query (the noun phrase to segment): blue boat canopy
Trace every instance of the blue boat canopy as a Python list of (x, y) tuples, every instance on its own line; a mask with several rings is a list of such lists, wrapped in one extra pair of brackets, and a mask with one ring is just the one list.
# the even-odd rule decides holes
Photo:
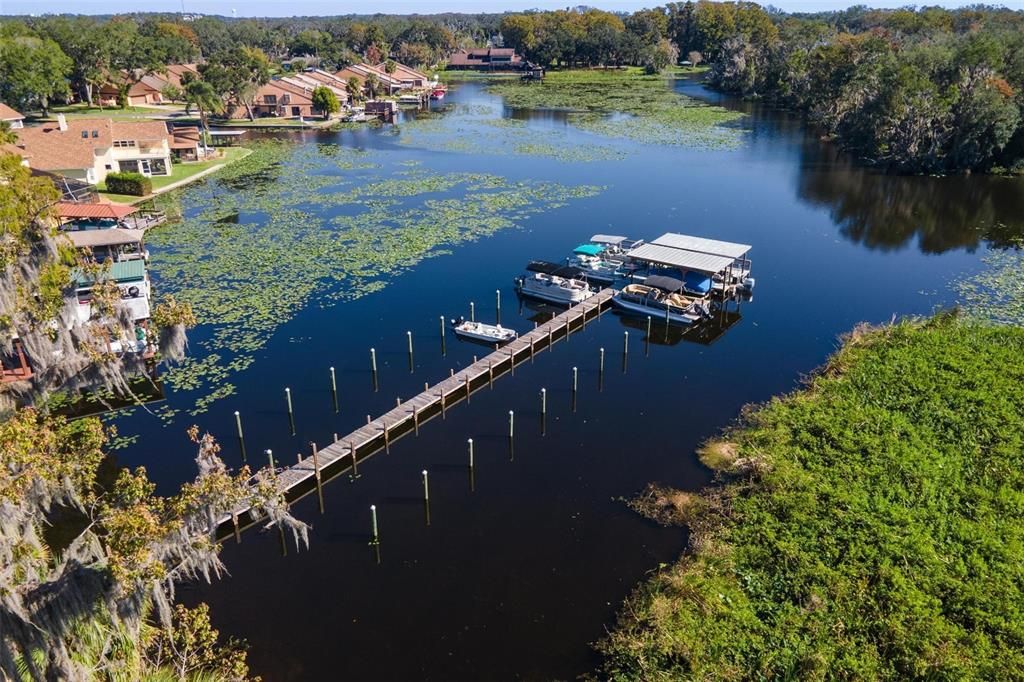
[(588, 243), (577, 246), (574, 250), (574, 254), (596, 256), (600, 255), (605, 249), (606, 247), (595, 244)]
[(687, 271), (684, 275), (684, 286), (687, 291), (694, 293), (705, 294), (710, 291), (712, 284), (711, 278), (702, 273), (691, 271)]

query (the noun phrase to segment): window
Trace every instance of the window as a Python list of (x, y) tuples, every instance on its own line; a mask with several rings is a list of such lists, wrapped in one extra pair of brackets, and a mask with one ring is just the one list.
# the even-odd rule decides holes
[(83, 130), (81, 133), (81, 137), (84, 139), (88, 139), (89, 133), (88, 135), (88, 131)]
[(271, 95), (269, 94), (264, 96), (264, 100), (267, 105), (276, 105), (277, 101), (276, 95)]
[(99, 138), (98, 130), (93, 130), (92, 133), (92, 138), (97, 139)]
[(136, 140), (115, 140), (112, 145), (116, 148), (132, 148), (136, 147)]
[(112, 170), (112, 165), (110, 164), (105, 164), (105, 169), (109, 171)]

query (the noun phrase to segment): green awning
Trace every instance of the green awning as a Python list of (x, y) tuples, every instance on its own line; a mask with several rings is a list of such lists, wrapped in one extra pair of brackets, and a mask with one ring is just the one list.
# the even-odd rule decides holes
[(582, 255), (597, 256), (601, 254), (606, 248), (602, 246), (588, 243), (578, 246), (574, 249), (574, 253)]
[[(145, 277), (146, 271), (144, 261), (140, 259), (112, 263), (109, 271), (108, 278), (116, 282), (142, 281)], [(83, 287), (90, 286), (96, 282), (93, 277), (76, 268), (72, 273), (73, 280), (78, 287)]]

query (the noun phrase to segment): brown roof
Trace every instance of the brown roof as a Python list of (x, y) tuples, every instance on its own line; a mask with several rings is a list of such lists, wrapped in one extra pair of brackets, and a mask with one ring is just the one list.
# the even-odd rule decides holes
[(145, 141), (162, 140), (169, 138), (166, 123), (159, 121), (111, 121), (111, 128), (113, 139), (124, 140), (141, 140)]
[(60, 202), (57, 206), (58, 216), (62, 218), (96, 218), (119, 219), (136, 212), (137, 208), (133, 206), (119, 205), (108, 203), (92, 203)]
[(33, 169), (41, 170), (85, 169), (94, 167), (94, 148), (99, 147), (108, 147), (112, 145), (111, 119), (79, 119), (67, 119), (67, 131), (61, 131), (56, 122), (16, 130), (18, 137), (18, 146), (26, 150), (30, 156)]
[(24, 115), (18, 112), (4, 103), (0, 102), (0, 120), (8, 121), (21, 120), (25, 118)]
[(62, 234), (69, 238), (72, 244), (77, 248), (90, 248), (128, 244), (140, 244), (143, 239), (143, 232), (139, 230), (131, 230), (114, 227), (105, 229), (78, 230), (63, 232)]
[(286, 82), (281, 80), (273, 80), (261, 87), (257, 93), (257, 104), (265, 104), (264, 99), (267, 94), (275, 95), (279, 98), (277, 104), (283, 104), (280, 100), (281, 96), (286, 94), (291, 95), (291, 99), (290, 104), (312, 104), (311, 92), (305, 89)]
[(521, 60), (513, 48), (482, 48), (484, 49), (464, 50), (460, 50), (452, 54), (449, 59), (449, 64), (458, 66), (461, 65), (477, 65), (490, 64), (489, 59), (493, 57), (501, 57), (510, 59), (512, 63), (518, 64)]
[(198, 68), (196, 64), (172, 64), (166, 66), (166, 74), (159, 74), (167, 81), (179, 87), (182, 87), (182, 76), (187, 72), (198, 74)]
[(195, 126), (179, 127), (174, 128), (172, 132), (173, 137), (170, 141), (171, 148), (176, 149), (190, 149), (195, 148), (199, 144), (201, 140), (199, 128)]
[[(395, 73), (392, 75), (399, 78), (412, 79), (420, 79), (426, 81), (430, 80), (428, 76), (416, 70), (401, 63), (396, 62)], [(377, 65), (377, 69), (386, 71), (386, 62), (381, 64)]]

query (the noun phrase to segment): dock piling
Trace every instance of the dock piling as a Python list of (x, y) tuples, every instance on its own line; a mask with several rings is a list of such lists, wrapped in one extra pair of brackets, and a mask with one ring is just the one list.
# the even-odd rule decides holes
[(354, 482), (360, 475), (357, 468), (358, 465), (355, 445), (350, 440), (349, 445), (351, 464), (350, 482)]
[(337, 395), (336, 376), (335, 369), (333, 366), (329, 368), (331, 384), (332, 401), (335, 414), (339, 412), (338, 393)]
[(371, 514), (371, 537), (370, 544), (375, 545), (379, 544), (379, 537), (377, 513), (375, 504), (370, 506)]
[(501, 294), (500, 290), (496, 290), (496, 324), (501, 325)]
[(624, 335), (623, 356), (628, 355), (629, 335), (628, 331), (624, 331)]
[(514, 436), (514, 411), (510, 410), (509, 413), (509, 437), (511, 440)]
[(413, 343), (413, 339), (411, 331), (407, 331), (408, 352), (410, 372), (411, 374), (414, 370), (414, 358)]
[(428, 472), (425, 468), (422, 472), (422, 476), (424, 496), (425, 501), (429, 502), (429, 493)]
[(376, 375), (378, 370), (377, 366), (377, 362), (375, 348), (371, 348), (370, 351), (371, 367), (371, 371)]
[(440, 330), (440, 335), (441, 351), (443, 357), (446, 353), (446, 337), (445, 320), (444, 316), (439, 316)]
[(472, 470), (474, 467), (474, 450), (473, 439), (471, 438), (467, 440), (469, 461), (469, 468)]
[(296, 431), (295, 426), (293, 407), (290, 389), (286, 387), (285, 389), (287, 408), (291, 435), (295, 435)]
[(315, 442), (311, 442), (310, 444), (314, 469), (315, 482), (318, 496), (319, 510), (322, 515), (324, 512), (324, 501), (323, 496), (321, 475), (320, 471), (318, 453), (318, 449)]
[(541, 403), (541, 413), (542, 415), (546, 414), (546, 388), (542, 388), (540, 391)]
[(270, 469), (273, 473), (276, 470), (272, 452), (272, 450), (268, 449), (264, 451), (267, 456)]
[(239, 410), (234, 412), (235, 417), (237, 433), (241, 455), (243, 463), (246, 462), (246, 453), (241, 419)]
[(577, 392), (578, 386), (578, 368), (574, 366), (572, 369), (572, 390), (574, 394)]
[(474, 302), (470, 302), (470, 320), (471, 322), (475, 322), (475, 306)]

